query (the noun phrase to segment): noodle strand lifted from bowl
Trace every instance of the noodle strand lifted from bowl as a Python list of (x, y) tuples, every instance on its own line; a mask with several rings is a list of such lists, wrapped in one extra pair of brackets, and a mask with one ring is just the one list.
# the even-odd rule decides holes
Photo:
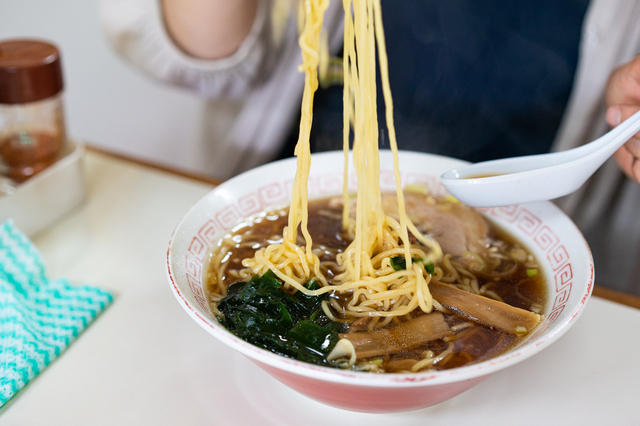
[[(334, 205), (334, 200), (308, 202), (307, 185), (311, 163), (309, 139), (313, 117), (313, 100), (318, 84), (322, 20), (329, 0), (303, 0), (304, 21), (299, 39), (303, 62), (299, 69), (305, 73), (299, 136), (296, 148), (296, 171), (289, 210), (264, 213), (275, 223), (288, 214), (286, 225), (260, 232), (258, 222), (240, 227), (250, 228), (244, 235), (230, 234), (222, 238), (212, 252), (207, 294), (215, 314), (228, 329), (249, 342), (282, 355), (317, 364), (374, 371), (417, 371), (445, 364), (450, 368), (479, 360), (493, 351), (505, 351), (540, 323), (540, 315), (530, 310), (543, 309), (536, 263), (520, 246), (489, 238), (489, 226), (476, 212), (458, 203), (436, 199), (425, 192), (419, 194), (402, 191), (384, 34), (379, 0), (342, 0), (345, 12), (343, 61), (344, 87), (344, 179), (341, 206)], [(396, 194), (381, 193), (376, 81), (376, 51), (378, 56), (390, 146), (392, 152)], [(434, 236), (433, 219), (446, 224), (459, 219), (463, 227), (476, 227), (464, 249), (443, 239), (449, 246), (446, 255)], [(315, 222), (323, 222), (322, 215), (332, 218), (323, 223), (330, 228), (340, 227), (328, 244), (313, 242), (309, 218), (312, 204)], [(357, 193), (354, 201), (348, 192), (349, 144), (353, 136), (352, 162), (357, 176)], [(478, 339), (489, 342), (483, 353), (471, 355)], [(522, 308), (505, 303), (503, 297), (515, 300)], [(408, 207), (414, 216), (429, 213), (411, 221)], [(515, 282), (514, 291), (503, 288)]]
[[(432, 265), (442, 259), (442, 252), (437, 242), (419, 232), (406, 215), (397, 157), (397, 146), (393, 121), (393, 111), (379, 1), (367, 0), (344, 1), (345, 17), (344, 43), (345, 159), (348, 159), (349, 137), (349, 123), (353, 122), (353, 159), (358, 181), (355, 222), (349, 218), (349, 201), (346, 184), (343, 189), (344, 207), (343, 219), (345, 227), (353, 233), (353, 241), (345, 251), (336, 257), (341, 271), (330, 286), (320, 269), (320, 262), (311, 249), (311, 238), (307, 229), (308, 218), (306, 188), (310, 164), (309, 136), (312, 120), (313, 95), (318, 85), (317, 73), (322, 16), (328, 1), (305, 1), (305, 19), (304, 28), (299, 40), (302, 51), (305, 80), (299, 138), (296, 148), (297, 170), (294, 182), (288, 225), (284, 230), (282, 243), (272, 245), (258, 251), (254, 258), (242, 262), (254, 274), (261, 275), (270, 269), (290, 287), (307, 295), (318, 295), (330, 292), (353, 292), (352, 301), (340, 313), (349, 316), (403, 316), (419, 307), (426, 313), (431, 312), (433, 303), (428, 286), (430, 275), (425, 269), (425, 262), (413, 262), (414, 257)], [(376, 104), (376, 40), (377, 40), (391, 148), (394, 153), (394, 166), (399, 210), (399, 222), (384, 213), (382, 208), (379, 178), (378, 123)], [(395, 271), (390, 264), (390, 258), (404, 255), (407, 270)], [(323, 287), (315, 291), (308, 289), (303, 285), (314, 276)], [(299, 225), (306, 242), (305, 248), (295, 244)], [(423, 246), (411, 246), (408, 229)]]

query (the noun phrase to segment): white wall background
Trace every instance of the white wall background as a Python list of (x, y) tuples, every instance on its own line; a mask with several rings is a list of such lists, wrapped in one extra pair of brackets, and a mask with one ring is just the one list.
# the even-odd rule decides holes
[(61, 50), (66, 89), (65, 96), (67, 127), (70, 136), (108, 150), (179, 169), (205, 174), (213, 174), (195, 153), (197, 146), (202, 143), (201, 122), (205, 102), (193, 94), (152, 81), (121, 59), (109, 46), (100, 26), (99, 5), (98, 0), (0, 0), (0, 40), (19, 37), (34, 37), (46, 39), (56, 44)]

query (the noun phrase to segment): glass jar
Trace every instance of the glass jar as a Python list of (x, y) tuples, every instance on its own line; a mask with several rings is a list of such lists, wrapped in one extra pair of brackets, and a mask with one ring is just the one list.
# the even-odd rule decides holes
[(54, 46), (45, 42), (30, 40), (12, 40), (0, 42), (0, 173), (19, 183), (38, 173), (58, 160), (66, 139), (62, 99), (63, 84), (59, 50)]

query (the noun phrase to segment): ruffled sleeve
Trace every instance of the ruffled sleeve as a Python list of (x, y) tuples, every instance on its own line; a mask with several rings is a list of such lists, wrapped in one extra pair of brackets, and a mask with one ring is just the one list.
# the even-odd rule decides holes
[(235, 53), (225, 58), (213, 60), (205, 60), (192, 57), (181, 50), (173, 41), (166, 31), (159, 0), (101, 0), (101, 16), (103, 25), (109, 40), (117, 52), (144, 72), (158, 80), (189, 89), (205, 97), (237, 97), (245, 95), (250, 89), (257, 86), (267, 78), (277, 58), (279, 48), (271, 35), (269, 0), (259, 0), (255, 19), (250, 32)]

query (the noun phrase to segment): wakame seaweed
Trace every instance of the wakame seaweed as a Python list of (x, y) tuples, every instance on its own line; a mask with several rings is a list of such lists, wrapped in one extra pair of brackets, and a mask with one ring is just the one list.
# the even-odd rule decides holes
[[(255, 345), (279, 354), (314, 364), (329, 366), (326, 357), (338, 341), (342, 325), (330, 320), (322, 310), (320, 305), (329, 295), (315, 296), (308, 296), (300, 292), (292, 294), (282, 290), (282, 282), (271, 270), (261, 276), (254, 276), (247, 282), (238, 282), (229, 286), (227, 296), (220, 301), (218, 308), (223, 316), (219, 320), (224, 326), (238, 337)], [(311, 279), (306, 285), (311, 291), (320, 287), (316, 279)]]

